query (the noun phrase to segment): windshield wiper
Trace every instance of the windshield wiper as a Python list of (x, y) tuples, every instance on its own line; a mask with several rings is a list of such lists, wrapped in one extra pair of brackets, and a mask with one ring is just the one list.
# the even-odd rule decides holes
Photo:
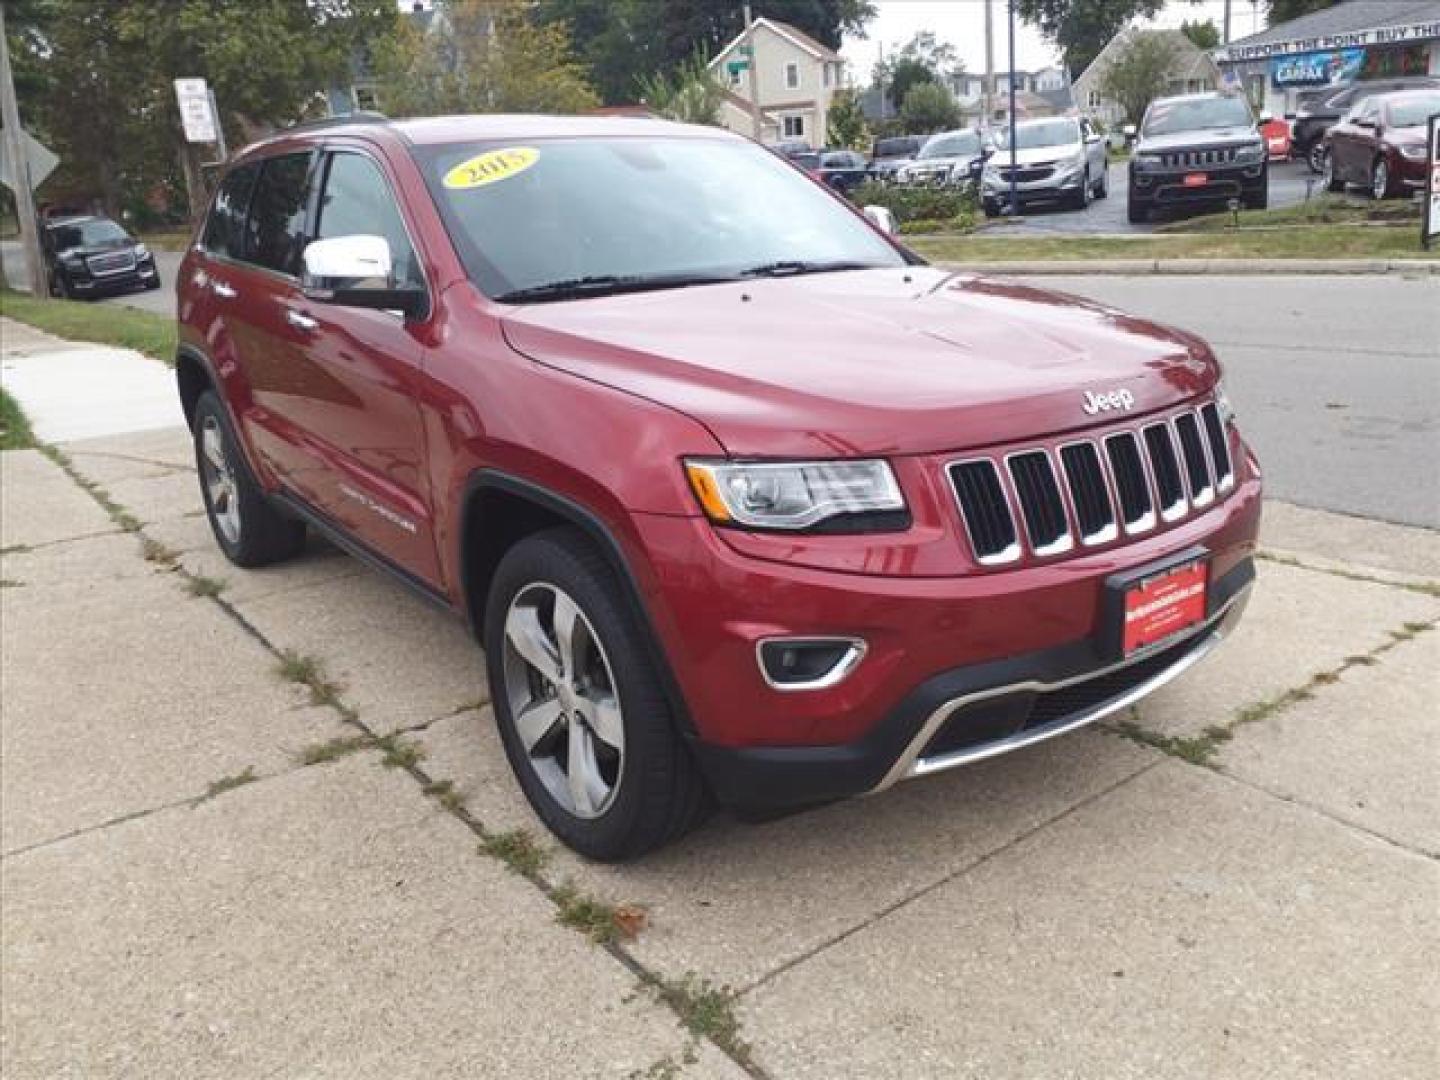
[(797, 260), (782, 260), (751, 267), (740, 272), (740, 277), (774, 277), (793, 276), (803, 274), (878, 268), (876, 263), (848, 260), (839, 260), (826, 262)]
[(736, 279), (730, 275), (673, 274), (669, 275), (592, 275), (548, 282), (513, 290), (495, 297), (498, 301), (516, 303), (530, 301), (561, 300), (632, 292), (731, 282)]

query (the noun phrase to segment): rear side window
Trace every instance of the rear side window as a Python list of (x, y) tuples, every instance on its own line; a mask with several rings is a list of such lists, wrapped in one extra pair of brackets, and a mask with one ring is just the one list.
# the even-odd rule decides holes
[(312, 156), (309, 152), (279, 156), (265, 161), (252, 199), (245, 227), (242, 258), (259, 266), (291, 276), (298, 276), (302, 251), (306, 241), (305, 226), (309, 193), (309, 176)]
[(205, 249), (213, 253), (240, 258), (240, 241), (245, 218), (259, 169), (258, 164), (247, 164), (232, 170), (222, 184), (211, 211), (202, 242)]
[(355, 153), (337, 153), (332, 156), (318, 215), (317, 240), (353, 235), (379, 235), (388, 241), (392, 258), (393, 277), (397, 285), (425, 286), (424, 277), (388, 184), (376, 163), (364, 155)]

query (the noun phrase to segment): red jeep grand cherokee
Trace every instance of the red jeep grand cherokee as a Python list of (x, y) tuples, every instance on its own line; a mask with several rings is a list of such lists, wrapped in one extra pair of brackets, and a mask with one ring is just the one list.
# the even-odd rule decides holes
[(714, 129), (632, 120), (488, 116), (324, 124), (291, 131), (249, 149), (233, 163), (180, 272), (178, 379), (215, 538), (234, 563), (253, 567), (297, 554), (309, 527), (464, 617), (482, 641), (500, 734), (518, 780), (538, 814), (563, 841), (592, 858), (626, 859), (680, 835), (714, 800), (761, 814), (853, 796), (1055, 736), (1120, 709), (1190, 667), (1228, 631), (1249, 591), (1260, 506), (1260, 472), (1235, 428), (1213, 354), (1200, 340), (1070, 297), (929, 268), (843, 201), (761, 147)]

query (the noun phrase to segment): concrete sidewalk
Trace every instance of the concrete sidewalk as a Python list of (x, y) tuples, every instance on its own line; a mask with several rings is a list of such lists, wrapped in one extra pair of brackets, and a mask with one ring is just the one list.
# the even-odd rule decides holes
[[(201, 513), (187, 431), (173, 427), (0, 456), (0, 1012), (0, 1072), (6, 1077), (857, 1077), (1416, 1077), (1436, 1074), (1440, 889), (1439, 542), (1435, 534), (1277, 505), (1270, 508), (1258, 589), (1241, 631), (1200, 667), (1127, 720), (886, 793), (757, 827), (721, 816), (695, 836), (633, 867), (589, 865), (553, 844), (516, 790), (494, 732), (479, 654), (459, 625), (321, 544), (287, 566), (247, 573), (222, 562)], [(597, 945), (564, 922), (604, 931), (615, 908), (645, 912), (637, 938)], [(140, 521), (130, 533), (96, 494)]]

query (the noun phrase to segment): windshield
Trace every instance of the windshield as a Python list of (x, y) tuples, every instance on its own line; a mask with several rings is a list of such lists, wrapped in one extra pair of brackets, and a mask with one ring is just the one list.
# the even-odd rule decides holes
[(875, 145), (874, 156), (880, 158), (911, 156), (916, 152), (918, 141), (912, 138), (893, 138), (878, 140)]
[(747, 274), (905, 265), (904, 257), (860, 216), (771, 152), (740, 139), (620, 137), (535, 141), (528, 145), (467, 143), (416, 147), (414, 153), (470, 276), (487, 295), (497, 298), (558, 283), (624, 287), (647, 281), (668, 286), (690, 283), (685, 279), (728, 280)]
[(1145, 116), (1142, 135), (1147, 136), (1162, 135), (1194, 130), (1240, 127), (1248, 127), (1251, 123), (1250, 109), (1244, 99), (1239, 97), (1204, 97), (1157, 102), (1151, 105)]
[(1415, 98), (1391, 103), (1388, 110), (1390, 124), (1399, 127), (1417, 126), (1425, 124), (1430, 116), (1440, 113), (1440, 92), (1433, 96)]
[[(1078, 126), (1074, 120), (1061, 118), (1017, 125), (1016, 134), (1016, 149), (1020, 150), (1073, 144), (1080, 141)], [(995, 133), (996, 144), (1003, 149), (1009, 149), (1009, 129), (1001, 126)]]
[(128, 235), (122, 227), (108, 219), (94, 219), (51, 227), (51, 231), (55, 250), (66, 250), (71, 248), (129, 240)]
[(919, 153), (918, 158), (922, 160), (938, 158), (977, 155), (980, 151), (980, 139), (978, 133), (971, 131), (936, 135), (930, 139)]

